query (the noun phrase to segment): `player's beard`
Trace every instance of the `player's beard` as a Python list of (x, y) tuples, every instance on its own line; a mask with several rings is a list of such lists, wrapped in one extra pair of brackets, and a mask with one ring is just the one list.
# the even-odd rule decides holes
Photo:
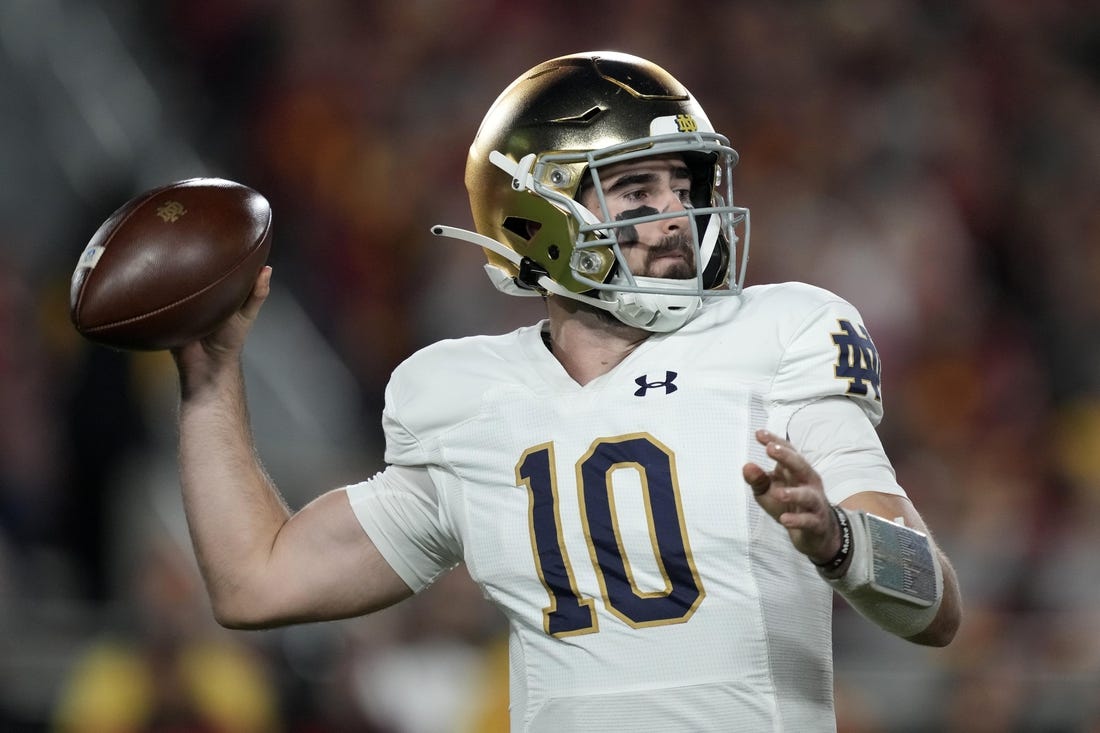
[[(677, 232), (661, 239), (658, 243), (647, 249), (642, 269), (634, 275), (676, 280), (686, 280), (695, 278), (696, 249), (693, 237), (690, 232)], [(608, 326), (627, 328), (612, 312), (577, 301), (575, 308), (589, 312), (598, 320)], [(683, 258), (667, 266), (662, 272), (656, 273), (655, 269), (660, 259), (672, 252), (679, 252)]]
[[(652, 277), (681, 280), (695, 278), (696, 270), (694, 238), (687, 232), (677, 232), (663, 238), (655, 245), (647, 249), (645, 255), (645, 261), (641, 272), (636, 274)], [(679, 253), (682, 258), (673, 262), (660, 272), (656, 271), (660, 261), (671, 253)]]

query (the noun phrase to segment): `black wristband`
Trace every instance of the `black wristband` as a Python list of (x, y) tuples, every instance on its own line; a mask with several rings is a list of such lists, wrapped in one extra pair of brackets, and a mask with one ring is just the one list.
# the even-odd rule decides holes
[(836, 554), (830, 559), (824, 562), (818, 562), (811, 559), (814, 565), (826, 573), (837, 569), (845, 563), (852, 550), (852, 532), (849, 519), (846, 513), (833, 503), (831, 508), (838, 521), (841, 531), (841, 544)]

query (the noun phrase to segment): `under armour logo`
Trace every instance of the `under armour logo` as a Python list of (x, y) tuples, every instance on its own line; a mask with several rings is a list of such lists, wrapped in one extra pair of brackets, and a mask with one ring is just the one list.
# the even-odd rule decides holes
[(879, 354), (865, 327), (861, 325), (854, 326), (848, 320), (838, 319), (840, 332), (832, 334), (832, 339), (839, 351), (837, 364), (834, 369), (835, 378), (849, 380), (848, 394), (868, 395), (868, 385), (874, 388), (874, 399), (880, 399), (881, 369)]
[(666, 394), (670, 394), (679, 388), (673, 383), (678, 373), (671, 371), (666, 371), (665, 381), (648, 381), (648, 375), (643, 375), (634, 379), (635, 383), (639, 385), (639, 389), (634, 392), (634, 396), (644, 397), (649, 389), (664, 388)]

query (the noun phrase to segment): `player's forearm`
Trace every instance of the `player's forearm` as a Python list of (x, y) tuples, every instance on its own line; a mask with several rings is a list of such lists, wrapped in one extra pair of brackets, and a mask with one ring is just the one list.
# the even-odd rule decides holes
[(257, 585), (262, 583), (274, 541), (290, 513), (257, 459), (250, 429), (243, 378), (238, 366), (204, 377), (199, 385), (183, 379), (179, 419), (179, 463), (184, 505), (197, 558), (218, 620), (228, 626), (252, 625), (250, 615), (262, 612)]
[[(834, 572), (831, 568), (819, 568), (823, 578), (856, 610), (878, 626), (911, 642), (931, 646), (946, 646), (954, 638), (961, 621), (960, 593), (956, 576), (946, 556), (936, 545), (923, 521), (909, 502), (889, 495), (866, 492), (849, 497), (838, 510), (838, 515), (843, 516), (842, 531), (847, 536), (844, 565)], [(882, 519), (891, 515), (895, 520)]]
[(954, 638), (960, 625), (962, 612), (961, 595), (956, 575), (946, 555), (937, 549), (943, 577), (943, 596), (936, 616), (928, 627), (916, 635), (908, 637), (908, 641), (921, 645), (942, 647), (950, 643)]

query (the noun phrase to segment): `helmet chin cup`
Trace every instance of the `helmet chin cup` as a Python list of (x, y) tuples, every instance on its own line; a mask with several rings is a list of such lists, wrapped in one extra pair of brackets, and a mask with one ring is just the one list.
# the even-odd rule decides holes
[[(608, 310), (619, 320), (627, 325), (653, 332), (669, 332), (678, 329), (690, 320), (702, 304), (702, 298), (699, 292), (696, 279), (677, 280), (634, 276), (637, 286), (664, 290), (660, 293), (614, 290), (601, 291), (599, 297), (611, 306)], [(685, 294), (670, 294), (669, 290), (683, 290)]]

